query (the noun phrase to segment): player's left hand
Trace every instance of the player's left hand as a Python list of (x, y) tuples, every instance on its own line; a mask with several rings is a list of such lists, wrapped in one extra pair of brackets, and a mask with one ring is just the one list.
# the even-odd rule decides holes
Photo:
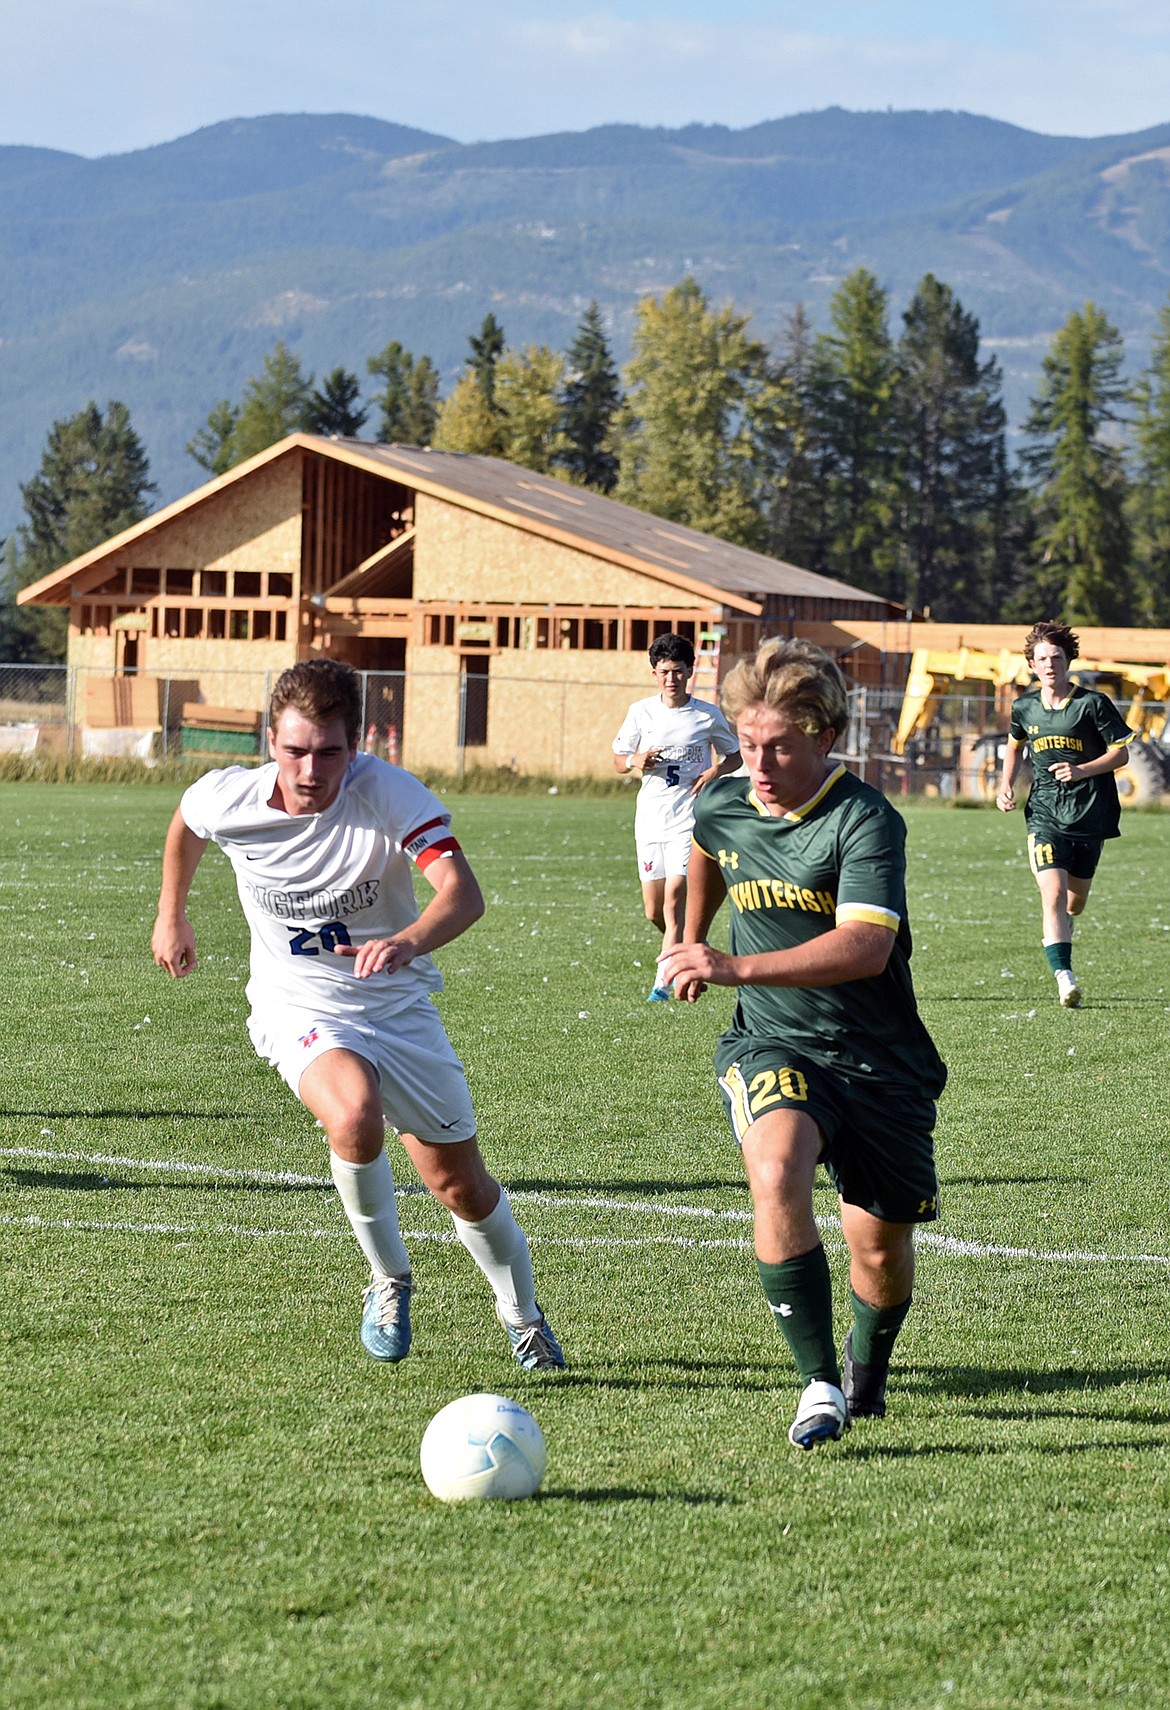
[(354, 973), (357, 978), (364, 979), (378, 973), (392, 974), (408, 964), (417, 953), (414, 945), (407, 939), (375, 939), (358, 946), (338, 944), (335, 954), (355, 959)]
[(1070, 762), (1059, 762), (1051, 768), (1051, 775), (1058, 783), (1067, 784), (1079, 781), (1081, 775), (1079, 767)]
[(681, 1001), (694, 1002), (713, 984), (731, 986), (739, 983), (734, 962), (731, 957), (705, 943), (694, 943), (675, 946), (658, 959), (658, 984), (673, 985), (676, 995)]

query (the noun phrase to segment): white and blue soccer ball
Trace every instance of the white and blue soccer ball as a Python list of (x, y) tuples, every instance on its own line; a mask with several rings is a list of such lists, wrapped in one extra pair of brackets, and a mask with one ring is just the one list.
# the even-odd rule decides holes
[(421, 1441), (420, 1460), (423, 1478), (433, 1495), (443, 1502), (490, 1499), (514, 1500), (529, 1497), (539, 1488), (545, 1469), (547, 1454), (544, 1436), (535, 1418), (522, 1405), (497, 1394), (482, 1393), (465, 1396), (446, 1405), (431, 1420)]

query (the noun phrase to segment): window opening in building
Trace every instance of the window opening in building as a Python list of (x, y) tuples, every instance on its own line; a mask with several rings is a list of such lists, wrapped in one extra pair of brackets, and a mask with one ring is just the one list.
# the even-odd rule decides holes
[(484, 747), (487, 743), (489, 674), (490, 656), (469, 656), (462, 659), (462, 670), (460, 704), (461, 729), (460, 734), (460, 747)]

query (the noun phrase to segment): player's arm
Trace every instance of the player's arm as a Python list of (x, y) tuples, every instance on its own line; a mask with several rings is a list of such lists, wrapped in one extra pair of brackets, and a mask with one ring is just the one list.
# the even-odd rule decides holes
[(996, 804), (1000, 811), (1009, 812), (1015, 808), (1014, 783), (1021, 765), (1025, 744), (1017, 741), (1009, 735), (1006, 744), (1000, 789), (996, 797)]
[(742, 765), (742, 758), (738, 749), (718, 759), (695, 780), (691, 793), (695, 796), (708, 784), (723, 776), (729, 775), (739, 770)]
[[(707, 934), (726, 896), (726, 888), (719, 865), (697, 845), (693, 844), (687, 875), (686, 909), (683, 939), (685, 945), (704, 945)], [(676, 996), (685, 1001), (694, 1002), (706, 991), (707, 983), (702, 977), (684, 979), (676, 988)], [(675, 977), (666, 971), (665, 957), (659, 959), (659, 984), (670, 985)]]
[(631, 773), (641, 776), (657, 762), (659, 750), (652, 747), (631, 754), (615, 753), (613, 757), (614, 770), (620, 775)]
[(176, 810), (169, 827), (164, 848), (162, 880), (157, 915), (152, 935), (151, 947), (155, 962), (174, 978), (182, 978), (197, 966), (195, 935), (185, 912), (192, 881), (207, 845), (207, 839), (197, 836), (186, 824), (180, 810)]
[(377, 973), (392, 974), (420, 955), (428, 953), (455, 939), (483, 915), (485, 905), (479, 885), (462, 851), (456, 846), (419, 865), (435, 894), (425, 906), (415, 923), (392, 938), (371, 940), (359, 946), (337, 945), (337, 954), (354, 958), (354, 973), (361, 979)]
[(897, 935), (893, 928), (864, 921), (845, 921), (802, 945), (748, 956), (731, 956), (705, 943), (685, 943), (666, 953), (660, 964), (660, 979), (675, 982), (677, 995), (692, 1000), (705, 985), (737, 986), (824, 987), (877, 976), (885, 969)]
[(1095, 759), (1084, 763), (1058, 762), (1051, 768), (1052, 776), (1060, 783), (1072, 783), (1112, 773), (1128, 764), (1129, 756), (1128, 743), (1113, 746)]

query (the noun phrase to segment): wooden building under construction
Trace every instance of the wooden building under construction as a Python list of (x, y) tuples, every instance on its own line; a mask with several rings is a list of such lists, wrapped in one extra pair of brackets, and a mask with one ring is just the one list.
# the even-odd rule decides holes
[(904, 610), (871, 594), (644, 513), (594, 493), (487, 457), (297, 434), (289, 437), (24, 590), (20, 601), (69, 608), (69, 663), (81, 668), (81, 722), (112, 751), (120, 731), (165, 732), (168, 747), (245, 752), (258, 730), (271, 681), (286, 665), (318, 653), (342, 658), (367, 674), (369, 741), (415, 767), (451, 770), (466, 763), (564, 776), (609, 770), (610, 741), (631, 699), (652, 689), (645, 651), (656, 635), (677, 630), (692, 639), (701, 657), (695, 691), (712, 696), (728, 662), (771, 634), (807, 634), (858, 621), (872, 634), (904, 625)]

